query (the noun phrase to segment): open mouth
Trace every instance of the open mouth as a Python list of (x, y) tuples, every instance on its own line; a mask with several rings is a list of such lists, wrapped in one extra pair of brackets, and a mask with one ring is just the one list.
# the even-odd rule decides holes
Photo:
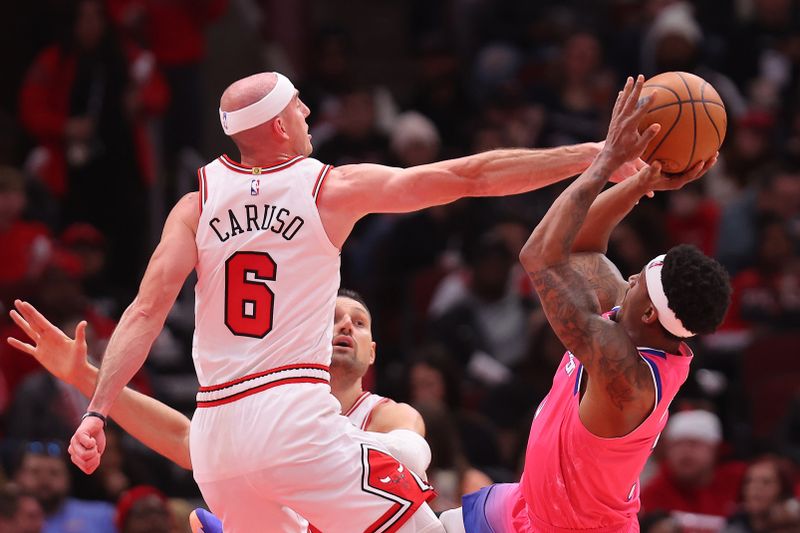
[(333, 347), (343, 347), (352, 348), (354, 347), (354, 343), (352, 338), (348, 336), (344, 335), (338, 335), (333, 340)]

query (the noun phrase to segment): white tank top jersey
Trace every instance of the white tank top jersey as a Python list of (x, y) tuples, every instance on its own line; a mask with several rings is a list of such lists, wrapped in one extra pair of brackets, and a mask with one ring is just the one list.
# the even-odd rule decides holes
[(351, 408), (344, 414), (354, 426), (362, 430), (366, 430), (372, 419), (372, 411), (379, 405), (392, 401), (388, 398), (366, 391), (364, 391), (357, 399)]
[(193, 358), (200, 385), (206, 387), (285, 366), (302, 364), (329, 365), (332, 351), (333, 319), (336, 295), (340, 280), (340, 252), (327, 237), (315, 203), (331, 166), (310, 158), (298, 157), (272, 167), (246, 167), (224, 155), (198, 170), (201, 211), (196, 237), (198, 253)]

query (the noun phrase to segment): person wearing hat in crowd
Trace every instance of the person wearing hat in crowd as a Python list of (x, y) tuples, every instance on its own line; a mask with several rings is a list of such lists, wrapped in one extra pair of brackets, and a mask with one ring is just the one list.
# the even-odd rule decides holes
[(745, 466), (737, 462), (718, 464), (718, 453), (722, 438), (722, 431), (719, 419), (715, 414), (704, 410), (682, 411), (673, 415), (662, 437), (663, 459), (660, 470), (643, 489), (641, 497), (643, 510), (648, 511), (659, 509), (720, 517), (727, 517), (735, 510)]
[(122, 494), (117, 502), (115, 520), (119, 533), (172, 533), (174, 526), (174, 521), (167, 497), (157, 488), (147, 485), (140, 485), (131, 488)]

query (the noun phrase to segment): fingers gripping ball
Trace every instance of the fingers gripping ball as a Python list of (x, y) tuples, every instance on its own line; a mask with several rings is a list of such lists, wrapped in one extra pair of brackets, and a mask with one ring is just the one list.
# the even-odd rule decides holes
[(653, 104), (638, 126), (640, 133), (653, 123), (661, 123), (661, 129), (648, 145), (641, 158), (646, 162), (661, 161), (665, 173), (680, 173), (685, 172), (699, 162), (708, 160), (716, 154), (725, 138), (727, 123), (725, 107), (717, 91), (707, 82), (698, 76), (684, 72), (666, 72), (658, 75), (646, 81), (642, 90), (641, 98), (652, 94), (654, 98)]

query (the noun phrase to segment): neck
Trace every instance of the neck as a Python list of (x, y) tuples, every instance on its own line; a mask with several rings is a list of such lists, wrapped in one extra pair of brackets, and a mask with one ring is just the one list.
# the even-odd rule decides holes
[(268, 167), (291, 159), (299, 155), (304, 155), (290, 149), (287, 145), (277, 146), (266, 143), (247, 143), (241, 142), (237, 144), (240, 154), (240, 163), (247, 166), (258, 167)]
[(670, 354), (679, 354), (681, 341), (665, 336), (659, 331), (653, 331), (657, 328), (646, 328), (636, 331), (627, 331), (631, 340), (637, 347), (642, 346), (649, 347), (665, 351)]
[(358, 398), (363, 392), (362, 380), (360, 377), (353, 381), (334, 379), (331, 380), (331, 391), (340, 403), (342, 408), (342, 413), (347, 412), (354, 404)]

